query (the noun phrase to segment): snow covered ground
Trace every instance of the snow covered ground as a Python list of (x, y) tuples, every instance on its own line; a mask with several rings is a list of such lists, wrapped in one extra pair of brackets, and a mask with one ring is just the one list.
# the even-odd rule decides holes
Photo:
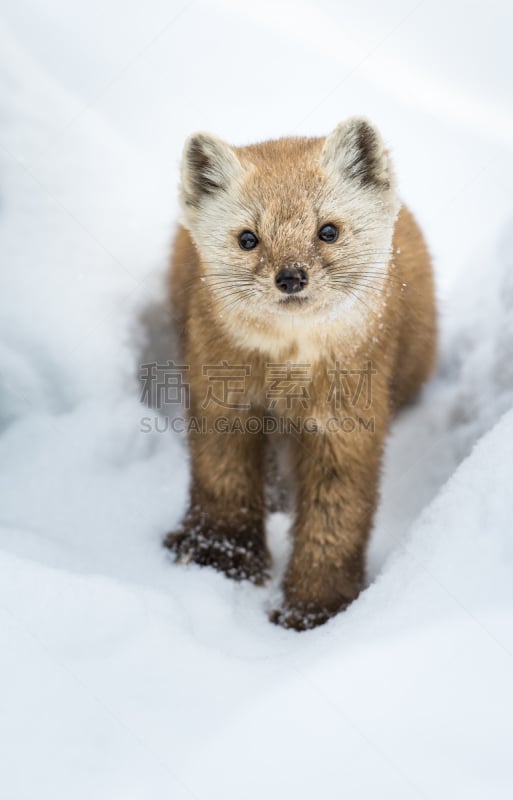
[[(510, 46), (513, 10), (505, 0), (483, 3), (401, 0), (212, 2), (5, 0), (1, 3), (0, 152), (0, 797), (4, 800), (307, 798), (509, 798), (513, 796), (513, 509), (511, 498), (513, 415), (513, 83)], [(174, 566), (160, 547), (161, 536), (179, 520), (186, 500), (187, 464), (183, 441), (171, 434), (142, 434), (137, 366), (146, 356), (165, 353), (162, 281), (176, 209), (177, 166), (183, 138), (194, 129), (208, 129), (237, 144), (284, 134), (324, 134), (353, 112), (374, 118), (393, 150), (404, 197), (422, 222), (435, 258), (441, 310), (442, 344), (439, 371), (417, 404), (396, 422), (387, 453), (382, 500), (369, 553), (370, 586), (349, 610), (317, 630), (300, 635), (271, 626), (266, 619), (285, 554), (287, 518), (276, 514), (268, 524), (277, 565), (274, 585), (266, 589), (234, 584), (209, 570)]]

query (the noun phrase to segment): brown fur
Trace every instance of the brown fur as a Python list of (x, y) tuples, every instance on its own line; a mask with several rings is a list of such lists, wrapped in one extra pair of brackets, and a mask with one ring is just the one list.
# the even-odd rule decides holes
[[(319, 430), (277, 437), (288, 446), (291, 481), (295, 500), (292, 555), (284, 578), (284, 605), (270, 616), (277, 623), (298, 629), (313, 627), (350, 604), (363, 586), (365, 550), (377, 501), (383, 446), (393, 412), (415, 395), (433, 368), (436, 334), (433, 282), (429, 256), (420, 231), (410, 212), (398, 203), (391, 163), (376, 129), (364, 120), (350, 120), (325, 139), (285, 139), (237, 149), (206, 135), (193, 136), (186, 145), (182, 175), (182, 199), (185, 218), (176, 235), (171, 269), (171, 296), (186, 363), (190, 366), (191, 416), (207, 417), (211, 428), (216, 417), (291, 416), (315, 420)], [(191, 471), (190, 507), (179, 531), (168, 535), (166, 543), (181, 561), (212, 565), (232, 577), (263, 584), (269, 573), (269, 556), (265, 541), (265, 457), (269, 438), (265, 434), (193, 432), (189, 436)], [(203, 407), (209, 383), (201, 367), (225, 362), (251, 366), (245, 385), (249, 410)], [(308, 405), (269, 409), (268, 363), (309, 363)], [(371, 403), (364, 391), (357, 399), (340, 396), (338, 408), (328, 399), (336, 362), (358, 371), (370, 363), (373, 369)], [(309, 276), (307, 301), (283, 303), (273, 279), (282, 266), (303, 265)], [(374, 419), (374, 429), (323, 430), (329, 417)], [(327, 245), (316, 238), (319, 226), (328, 222), (340, 227), (340, 242)], [(236, 236), (244, 229), (258, 230), (259, 246), (252, 252), (241, 251)]]

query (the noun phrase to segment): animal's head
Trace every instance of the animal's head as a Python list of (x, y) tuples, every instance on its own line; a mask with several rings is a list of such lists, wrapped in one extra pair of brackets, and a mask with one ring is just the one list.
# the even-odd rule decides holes
[(220, 309), (245, 321), (282, 321), (285, 314), (301, 320), (333, 314), (342, 315), (357, 304), (364, 308), (382, 290), (391, 248), (394, 223), (399, 207), (392, 167), (378, 130), (365, 119), (354, 117), (339, 125), (328, 138), (288, 138), (245, 147), (233, 147), (206, 133), (193, 134), (185, 144), (181, 174), (181, 198), (184, 220), (201, 257), (203, 282), (208, 286)]

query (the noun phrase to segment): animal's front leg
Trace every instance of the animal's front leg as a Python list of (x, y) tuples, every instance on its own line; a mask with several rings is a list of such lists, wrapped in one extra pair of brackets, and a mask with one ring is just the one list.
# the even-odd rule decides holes
[(304, 433), (295, 443), (295, 464), (297, 483), (297, 514), (293, 528), (293, 551), (284, 581), (284, 606), (272, 614), (271, 619), (281, 625), (301, 630), (321, 624), (351, 603), (358, 595), (364, 585), (365, 551), (377, 499), (383, 436), (366, 428), (348, 433), (338, 429), (324, 433)]
[[(225, 432), (190, 433), (191, 483), (189, 508), (178, 530), (169, 534), (164, 544), (175, 553), (177, 562), (184, 563), (192, 562), (216, 568), (235, 580), (247, 579), (256, 584), (263, 584), (268, 577), (270, 560), (265, 540), (264, 524), (263, 471), (263, 443), (261, 434), (240, 432), (246, 421), (239, 416), (238, 431), (228, 432), (234, 420), (226, 420)], [(207, 429), (212, 429), (220, 423), (213, 418), (207, 420)]]

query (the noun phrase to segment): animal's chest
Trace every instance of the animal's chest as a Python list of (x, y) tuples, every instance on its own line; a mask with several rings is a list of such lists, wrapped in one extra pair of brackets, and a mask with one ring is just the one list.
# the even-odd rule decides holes
[(352, 409), (360, 410), (369, 409), (373, 401), (373, 393), (380, 381), (376, 367), (371, 355), (363, 348), (355, 352), (329, 350), (320, 357), (317, 352), (313, 358), (300, 353), (279, 358), (260, 356), (256, 359), (247, 358), (247, 364), (243, 366), (245, 377), (244, 384), (246, 409), (281, 418), (312, 417), (323, 423), (338, 412), (346, 414)]

